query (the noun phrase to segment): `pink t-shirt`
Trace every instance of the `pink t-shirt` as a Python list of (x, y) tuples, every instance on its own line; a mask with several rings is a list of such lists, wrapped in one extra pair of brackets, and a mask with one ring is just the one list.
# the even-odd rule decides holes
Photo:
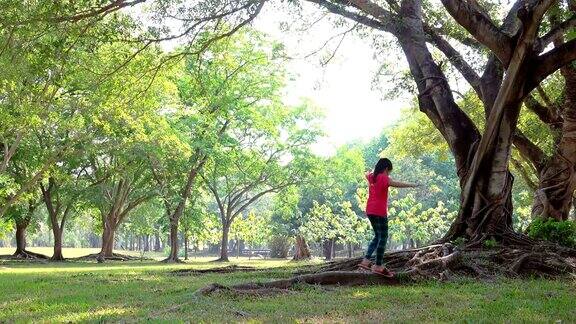
[(388, 192), (389, 184), (389, 177), (387, 174), (383, 173), (378, 174), (376, 181), (373, 181), (373, 174), (369, 173), (366, 177), (368, 181), (369, 185), (369, 191), (367, 204), (366, 209), (366, 214), (371, 215), (383, 217), (387, 217)]

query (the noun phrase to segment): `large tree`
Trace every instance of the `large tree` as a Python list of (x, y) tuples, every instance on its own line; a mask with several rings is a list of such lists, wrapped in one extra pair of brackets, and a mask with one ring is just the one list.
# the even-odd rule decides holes
[[(429, 26), (420, 0), (408, 0), (383, 4), (362, 0), (346, 2), (319, 0), (312, 0), (328, 10), (373, 28), (385, 31), (395, 36), (408, 62), (412, 76), (417, 85), (420, 109), (430, 118), (446, 140), (454, 156), (462, 189), (460, 214), (444, 239), (448, 240), (463, 236), (475, 241), (481, 241), (491, 236), (519, 243), (523, 243), (511, 229), (511, 198), (512, 177), (508, 170), (510, 153), (522, 100), (543, 80), (552, 73), (576, 58), (576, 42), (570, 41), (543, 54), (536, 45), (544, 40), (537, 34), (541, 27), (543, 17), (554, 1), (517, 1), (503, 21), (502, 26), (496, 25), (479, 3), (447, 0), (442, 1), (444, 8), (475, 41), (491, 53), (480, 78), (458, 52)], [(449, 58), (461, 67), (465, 78), (475, 79), (470, 84), (477, 89), (488, 117), (482, 136), (470, 118), (458, 105), (454, 99), (448, 79), (433, 57), (426, 42), (430, 39), (440, 47), (447, 44), (446, 51), (453, 50)]]
[(213, 151), (224, 139), (226, 132), (233, 121), (242, 119), (254, 107), (267, 100), (276, 100), (278, 92), (282, 84), (282, 71), (273, 60), (277, 50), (264, 39), (263, 35), (251, 30), (244, 30), (229, 37), (213, 42), (209, 49), (203, 49), (207, 39), (212, 39), (215, 34), (205, 33), (192, 47), (197, 55), (189, 56), (184, 65), (182, 72), (177, 75), (177, 84), (181, 102), (180, 109), (170, 117), (173, 128), (187, 149), (187, 162), (170, 161), (159, 155), (151, 157), (152, 171), (161, 191), (171, 226), (171, 253), (168, 260), (178, 261), (178, 222), (186, 206), (187, 201), (196, 183), (196, 177), (203, 168)]
[(205, 184), (213, 195), (219, 212), (222, 226), (222, 236), (220, 261), (228, 261), (228, 245), (230, 228), (235, 219), (261, 198), (266, 195), (279, 192), (291, 186), (302, 183), (307, 180), (310, 171), (309, 146), (316, 141), (317, 132), (314, 127), (315, 114), (308, 111), (306, 105), (293, 108), (265, 105), (246, 110), (242, 119), (234, 120), (227, 135), (227, 140), (215, 151), (202, 175)]
[[(54, 21), (48, 18), (49, 14), (61, 14), (74, 9), (67, 6), (35, 2), (24, 1), (3, 4), (3, 18), (0, 29), (0, 65), (4, 71), (0, 83), (2, 98), (0, 102), (0, 118), (4, 121), (0, 127), (0, 183), (13, 189), (0, 196), (0, 216), (11, 206), (18, 203), (22, 197), (35, 188), (51, 166), (65, 155), (70, 154), (81, 141), (81, 136), (71, 136), (69, 141), (40, 156), (36, 156), (36, 163), (28, 168), (30, 172), (26, 178), (19, 177), (17, 182), (10, 175), (11, 162), (25, 146), (36, 140), (37, 133), (50, 125), (57, 117), (65, 117), (61, 108), (63, 101), (79, 105), (78, 109), (84, 109), (83, 97), (101, 86), (102, 81), (121, 68), (129, 55), (124, 56), (121, 63), (108, 70), (98, 69), (88, 78), (89, 68), (103, 62), (94, 55), (95, 51), (110, 43), (110, 32), (114, 31), (117, 37), (128, 37), (133, 30), (132, 21), (121, 15), (104, 19), (99, 17), (67, 23)], [(90, 5), (84, 1), (77, 9)]]

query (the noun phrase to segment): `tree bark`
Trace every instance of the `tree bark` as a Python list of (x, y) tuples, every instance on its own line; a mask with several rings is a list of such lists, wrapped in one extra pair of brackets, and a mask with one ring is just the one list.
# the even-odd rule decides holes
[(240, 241), (237, 237), (236, 241), (237, 247), (237, 259), (239, 259), (241, 252), (241, 248)]
[(220, 258), (217, 260), (223, 262), (227, 262), (229, 261), (228, 254), (228, 244), (229, 236), (230, 224), (226, 222), (223, 226), (221, 243), (220, 254)]
[(306, 260), (311, 258), (311, 254), (307, 243), (302, 235), (297, 235), (295, 239), (295, 253), (293, 259), (294, 260), (298, 261), (299, 260)]
[(328, 260), (332, 260), (333, 256), (333, 240), (329, 239), (325, 239), (323, 243), (323, 253), (325, 260), (330, 261)]
[(115, 234), (115, 230), (116, 230), (114, 226), (107, 224), (104, 227), (102, 237), (102, 244), (101, 248), (100, 255), (104, 257), (112, 257), (113, 255), (114, 240)]
[(150, 250), (150, 237), (147, 233), (145, 236), (144, 252), (149, 252)]
[(161, 247), (160, 236), (158, 232), (156, 232), (155, 235), (155, 240), (154, 251), (158, 252), (161, 251)]
[(183, 233), (184, 239), (184, 260), (188, 260), (188, 255), (189, 243), (189, 239), (187, 234), (185, 233)]
[[(472, 244), (480, 242), (490, 237), (498, 238), (507, 243), (527, 244), (528, 240), (515, 234), (512, 228), (511, 191), (513, 178), (508, 170), (511, 142), (515, 132), (521, 104), (527, 94), (528, 70), (534, 63), (534, 44), (542, 17), (553, 1), (534, 2), (533, 7), (527, 6), (518, 11), (518, 18), (522, 21), (518, 36), (514, 41), (513, 51), (507, 61), (499, 57), (506, 69), (506, 73), (498, 92), (486, 123), (486, 127), (475, 153), (463, 186), (461, 207), (458, 217), (443, 240), (451, 240), (462, 236), (470, 239)], [(454, 12), (461, 9), (457, 5), (448, 9), (457, 21), (460, 17)], [(452, 1), (442, 1), (446, 5)]]
[[(466, 185), (470, 180), (471, 157), (483, 139), (472, 121), (456, 104), (446, 77), (433, 59), (425, 43), (420, 2), (416, 1), (404, 1), (401, 12), (404, 19), (402, 32), (398, 39), (409, 63), (410, 69), (420, 92), (419, 99), (420, 108), (430, 119), (445, 138), (455, 158), (457, 171), (463, 191), (462, 201), (467, 203), (467, 210), (462, 210), (449, 234), (448, 240), (477, 232), (483, 232), (484, 223), (481, 216), (476, 214), (480, 211), (497, 212), (496, 208), (489, 210), (485, 206), (496, 200), (504, 202), (497, 205), (501, 211), (511, 203), (511, 185), (512, 179), (508, 171), (508, 160), (510, 149), (510, 141), (517, 117), (517, 111), (505, 114), (506, 126), (502, 127), (504, 131), (497, 138), (496, 149), (490, 150), (495, 160), (488, 164), (482, 164), (482, 173), (475, 169), (474, 180), (478, 185), (473, 197), (469, 197), (471, 190), (466, 191)], [(503, 228), (510, 224), (511, 218), (495, 217), (493, 221), (488, 222), (491, 227)], [(482, 195), (488, 202), (481, 201)], [(469, 208), (469, 203), (474, 208)]]
[(171, 220), (170, 225), (170, 253), (168, 257), (163, 261), (165, 262), (181, 262), (178, 255), (179, 250), (178, 229), (178, 220)]
[(30, 219), (24, 218), (26, 219), (19, 219), (16, 223), (16, 236), (15, 234), (16, 242), (16, 250), (14, 254), (16, 256), (22, 254), (26, 251), (26, 230), (29, 224)]
[[(70, 212), (72, 202), (68, 202), (68, 204), (62, 204), (57, 194), (53, 197), (53, 193), (57, 188), (57, 184), (53, 178), (49, 178), (47, 189), (42, 183), (40, 186), (42, 192), (44, 203), (45, 203), (51, 225), (54, 238), (54, 253), (50, 260), (57, 261), (63, 261), (64, 259), (62, 252), (62, 238), (68, 213)], [(59, 215), (61, 215), (61, 218), (59, 222)]]
[(561, 111), (562, 119), (562, 124), (561, 135), (554, 152), (552, 156), (545, 165), (539, 177), (539, 184), (534, 196), (534, 201), (532, 212), (533, 217), (551, 218), (561, 221), (568, 219), (572, 204), (573, 194), (576, 188), (575, 163), (576, 165), (576, 68), (570, 66), (561, 69), (561, 73), (565, 80), (564, 93), (564, 105)]
[(62, 241), (63, 231), (61, 230), (57, 227), (53, 227), (54, 243), (53, 251), (53, 255), (51, 258), (52, 261), (63, 261), (64, 259), (62, 252)]

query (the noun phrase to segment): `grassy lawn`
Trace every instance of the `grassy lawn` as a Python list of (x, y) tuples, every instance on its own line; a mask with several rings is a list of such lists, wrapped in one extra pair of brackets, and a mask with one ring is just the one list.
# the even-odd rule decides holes
[[(317, 287), (306, 287), (289, 294), (264, 297), (242, 297), (224, 293), (208, 296), (196, 296), (193, 291), (211, 282), (227, 284), (287, 277), (296, 265), (284, 260), (240, 260), (240, 264), (272, 269), (256, 273), (208, 274), (197, 276), (174, 276), (168, 271), (181, 268), (204, 268), (218, 266), (205, 259), (196, 259), (187, 264), (177, 265), (166, 265), (151, 261), (141, 262), (110, 262), (103, 264), (74, 262), (58, 263), (29, 263), (0, 261), (0, 322), (13, 321), (47, 321), (51, 322), (119, 320), (209, 321), (319, 322), (324, 321), (366, 322), (397, 321), (401, 322), (430, 321), (541, 322), (559, 321), (572, 322), (576, 320), (576, 280), (515, 280), (505, 279), (490, 283), (469, 281), (443, 284), (433, 282), (409, 286), (393, 287), (361, 287), (328, 289)], [(70, 256), (78, 251), (63, 251)]]
[[(75, 258), (91, 254), (100, 252), (100, 248), (63, 248), (63, 254), (65, 258)], [(53, 254), (53, 247), (31, 247), (26, 249), (30, 250), (29, 251), (43, 254), (49, 256)], [(160, 260), (166, 257), (166, 255), (160, 252), (155, 252), (152, 251), (144, 253), (144, 257), (147, 258)], [(9, 255), (14, 254), (15, 248), (6, 248), (2, 247), (4, 248), (0, 248), (0, 255)], [(140, 257), (140, 253), (137, 251), (117, 251), (113, 251), (120, 253), (137, 257)]]

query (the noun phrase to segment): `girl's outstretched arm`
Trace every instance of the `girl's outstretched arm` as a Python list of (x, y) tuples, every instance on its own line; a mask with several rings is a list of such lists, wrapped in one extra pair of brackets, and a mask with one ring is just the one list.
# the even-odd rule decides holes
[(389, 179), (389, 186), (399, 188), (408, 188), (417, 187), (421, 186), (419, 184), (403, 182), (398, 181), (391, 179)]

